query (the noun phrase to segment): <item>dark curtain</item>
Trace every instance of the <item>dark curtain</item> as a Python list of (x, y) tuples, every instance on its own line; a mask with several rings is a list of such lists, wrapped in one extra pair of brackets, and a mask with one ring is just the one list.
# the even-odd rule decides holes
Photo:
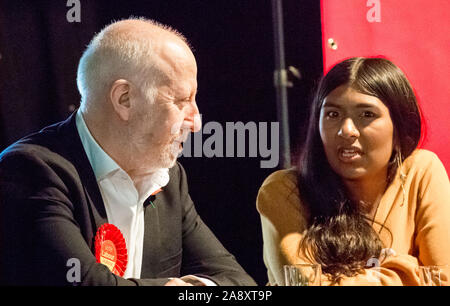
[[(197, 59), (199, 91), (197, 101), (204, 122), (217, 121), (225, 127), (225, 122), (276, 122), (275, 91), (273, 85), (274, 60), (271, 4), (269, 0), (240, 0), (228, 1), (178, 0), (132, 1), (81, 0), (81, 22), (69, 23), (65, 17), (69, 8), (66, 0), (39, 1), (1, 0), (0, 8), (0, 150), (20, 138), (47, 125), (65, 119), (79, 104), (80, 97), (76, 87), (76, 72), (78, 61), (84, 49), (94, 34), (111, 21), (133, 16), (144, 16), (172, 26), (180, 31), (189, 39)], [(266, 177), (279, 168), (267, 169), (260, 168), (260, 158), (192, 158), (182, 157), (181, 161), (187, 170), (190, 186), (190, 192), (200, 214), (222, 242), (259, 284), (263, 285), (268, 281), (262, 259), (262, 241), (259, 217), (254, 206), (258, 189)], [(287, 64), (300, 68), (303, 78), (294, 82), (295, 87), (289, 90), (291, 141), (293, 149), (303, 140), (305, 119), (309, 110), (308, 97), (316, 79), (320, 76), (322, 69), (321, 33), (320, 24), (320, 1), (284, 0)]]

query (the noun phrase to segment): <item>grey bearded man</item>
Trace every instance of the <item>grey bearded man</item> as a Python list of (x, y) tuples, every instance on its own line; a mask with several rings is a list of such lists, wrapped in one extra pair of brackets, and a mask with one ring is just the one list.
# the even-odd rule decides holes
[(189, 133), (200, 130), (199, 113), (195, 99), (197, 88), (197, 68), (194, 56), (182, 35), (169, 27), (145, 19), (128, 19), (111, 24), (94, 37), (80, 60), (77, 83), (82, 97), (81, 107), (66, 120), (45, 128), (41, 131), (23, 138), (3, 151), (0, 156), (0, 216), (1, 220), (0, 283), (16, 285), (69, 285), (67, 262), (76, 259), (80, 264), (80, 285), (257, 285), (222, 245), (200, 218), (188, 193), (187, 181), (184, 169), (176, 160)]

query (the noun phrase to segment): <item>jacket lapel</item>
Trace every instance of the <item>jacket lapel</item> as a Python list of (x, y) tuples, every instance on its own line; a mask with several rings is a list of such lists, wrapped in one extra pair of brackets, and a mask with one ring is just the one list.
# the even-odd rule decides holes
[(68, 119), (61, 123), (57, 131), (62, 134), (63, 139), (67, 139), (66, 146), (67, 153), (70, 160), (74, 165), (77, 170), (84, 188), (87, 200), (89, 204), (91, 212), (91, 221), (95, 227), (94, 232), (94, 236), (98, 228), (105, 223), (107, 223), (107, 218), (105, 206), (91, 165), (85, 152), (76, 127), (76, 119), (75, 121), (76, 110)]
[(147, 278), (156, 277), (159, 271), (160, 247), (161, 242), (160, 237), (159, 211), (158, 207), (163, 204), (160, 195), (156, 195), (153, 205), (146, 205), (144, 212), (144, 225), (145, 223), (144, 233), (143, 254), (141, 272), (141, 278)]

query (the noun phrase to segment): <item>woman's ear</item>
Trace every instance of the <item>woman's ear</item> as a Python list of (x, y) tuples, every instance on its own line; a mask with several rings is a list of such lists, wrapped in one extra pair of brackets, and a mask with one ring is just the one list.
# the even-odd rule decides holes
[(401, 144), (399, 140), (398, 134), (394, 128), (393, 132), (392, 145), (392, 152), (391, 157), (389, 161), (389, 164), (392, 164), (397, 163), (397, 160), (400, 155), (401, 157)]
[(128, 121), (130, 116), (131, 103), (130, 96), (130, 83), (126, 80), (121, 79), (114, 81), (111, 87), (110, 92), (110, 100), (115, 111), (119, 118), (124, 121)]

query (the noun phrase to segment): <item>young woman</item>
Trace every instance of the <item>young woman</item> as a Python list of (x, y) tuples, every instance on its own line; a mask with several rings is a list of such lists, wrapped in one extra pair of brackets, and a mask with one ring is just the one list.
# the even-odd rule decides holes
[(450, 184), (445, 168), (434, 153), (417, 148), (421, 134), (421, 118), (414, 92), (402, 71), (391, 62), (381, 58), (352, 58), (336, 64), (321, 81), (313, 101), (306, 141), (301, 150), (297, 167), (273, 173), (265, 180), (258, 193), (257, 208), (261, 216), (264, 245), (264, 261), (268, 271), (269, 284), (274, 285), (284, 285), (283, 264), (320, 263), (323, 273), (322, 284), (353, 285), (419, 285), (417, 267), (421, 265), (439, 265), (450, 264)]

